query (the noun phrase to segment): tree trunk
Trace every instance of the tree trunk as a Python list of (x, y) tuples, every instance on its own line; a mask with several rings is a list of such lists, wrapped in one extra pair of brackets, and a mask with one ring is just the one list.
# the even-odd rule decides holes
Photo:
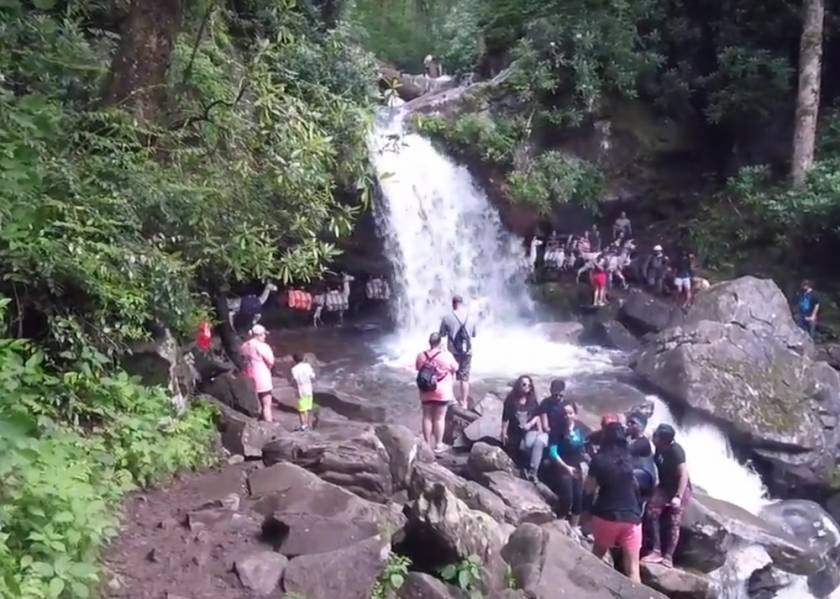
[(111, 66), (110, 78), (104, 100), (107, 105), (119, 104), (131, 109), (142, 123), (155, 123), (158, 119), (164, 94), (167, 73), (176, 36), (180, 27), (182, 0), (132, 0), (129, 15), (123, 26), (120, 44)]
[(791, 174), (794, 187), (801, 188), (805, 183), (807, 175), (813, 164), (820, 95), (822, 46), (823, 40), (824, 0), (804, 0), (803, 27), (801, 36), (798, 92), (796, 112)]
[(212, 295), (215, 310), (220, 323), (217, 328), (225, 352), (230, 360), (241, 370), (245, 366), (239, 352), (242, 341), (230, 323), (227, 302), (224, 294), (216, 290)]

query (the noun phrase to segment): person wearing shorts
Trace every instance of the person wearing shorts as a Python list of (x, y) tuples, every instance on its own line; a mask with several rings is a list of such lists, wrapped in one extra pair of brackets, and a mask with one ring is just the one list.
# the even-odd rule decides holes
[(682, 307), (686, 307), (691, 304), (693, 299), (692, 295), (693, 261), (694, 256), (685, 249), (677, 259), (675, 265), (675, 274), (674, 283), (677, 294), (682, 298)]
[[(584, 504), (592, 514), (592, 531), (594, 538), (593, 553), (600, 559), (612, 548), (620, 549), (622, 556), (622, 572), (633, 581), (640, 582), (640, 554), (642, 543), (642, 513), (641, 500), (633, 469), (633, 462), (624, 428), (618, 421), (606, 425), (602, 430), (599, 453), (592, 460), (584, 487)], [(597, 499), (592, 500), (597, 491)]]
[(243, 368), (243, 375), (253, 381), (260, 404), (262, 420), (270, 423), (273, 419), (272, 412), (272, 390), (273, 386), (271, 370), (276, 360), (270, 347), (266, 342), (267, 332), (263, 325), (255, 324), (249, 332), (249, 339), (241, 346), (239, 351), (244, 363)]
[(298, 410), (300, 422), (300, 426), (298, 430), (303, 431), (309, 430), (312, 425), (312, 413), (314, 406), (314, 400), (313, 381), (315, 378), (315, 373), (310, 364), (306, 362), (301, 354), (296, 353), (292, 355), (295, 364), (291, 370), (291, 374), (296, 386), (298, 395)]
[(600, 307), (606, 305), (607, 275), (606, 267), (604, 259), (599, 257), (596, 262), (593, 273), (591, 278), (594, 291), (593, 296), (593, 306)]
[(454, 401), (453, 378), (459, 367), (458, 362), (442, 343), (442, 336), (436, 332), (430, 335), (428, 349), (418, 354), (415, 361), (415, 367), (418, 372), (427, 365), (431, 365), (434, 369), (436, 385), (434, 389), (426, 391), (420, 390), (419, 394), (422, 410), (422, 434), (429, 447), (439, 455), (447, 449), (443, 442), (446, 412), (449, 405)]
[(443, 317), (439, 330), (439, 336), (447, 338), (447, 345), (449, 353), (453, 355), (458, 364), (458, 368), (455, 377), (459, 384), (460, 392), (459, 401), (464, 410), (469, 408), (469, 386), (472, 352), (472, 341), (466, 352), (459, 351), (454, 345), (459, 331), (462, 327), (471, 341), (476, 335), (476, 329), (474, 320), (468, 312), (461, 296), (455, 295), (452, 299), (452, 311)]

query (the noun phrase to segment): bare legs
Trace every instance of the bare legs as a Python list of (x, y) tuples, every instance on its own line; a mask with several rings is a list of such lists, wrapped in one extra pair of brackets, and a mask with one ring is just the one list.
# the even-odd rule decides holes
[(470, 385), (469, 381), (459, 381), (460, 391), (460, 395), (459, 402), (461, 406), (465, 409), (469, 409), (469, 393)]
[(264, 393), (259, 396), (261, 407), (262, 419), (267, 422), (273, 422), (272, 407), (272, 393)]
[(426, 402), (422, 404), (422, 434), (425, 441), (433, 450), (439, 447), (443, 444), (443, 440), (445, 427), (445, 419), (448, 405), (444, 402)]

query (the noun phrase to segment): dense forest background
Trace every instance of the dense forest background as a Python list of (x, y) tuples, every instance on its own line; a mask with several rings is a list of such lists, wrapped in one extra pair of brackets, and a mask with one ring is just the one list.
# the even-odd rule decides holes
[[(376, 74), (381, 63), (420, 73), (426, 53), (439, 57), (448, 73), (465, 82), (507, 73), (502, 83), (472, 97), (469, 109), (415, 123), (465, 159), (501, 175), (504, 199), (548, 218), (559, 205), (575, 204), (594, 214), (608, 212), (607, 202), (635, 177), (633, 193), (682, 220), (707, 263), (724, 266), (749, 255), (783, 256), (787, 264), (835, 264), (840, 218), (840, 120), (834, 103), (840, 92), (840, 23), (836, 1), (825, 6), (817, 156), (802, 185), (789, 182), (803, 23), (802, 2), (772, 0), (0, 0), (0, 322), (0, 477), (0, 594), (4, 597), (85, 597), (95, 594), (99, 545), (114, 532), (114, 507), (127, 490), (212, 461), (212, 415), (206, 407), (175, 414), (164, 389), (143, 387), (120, 370), (120, 358), (132, 344), (163, 328), (187, 340), (202, 320), (220, 321), (214, 307), (229, 285), (309, 281), (328, 267), (359, 216), (370, 207), (374, 186), (365, 143), (380, 97)], [(607, 156), (586, 141), (603, 130), (612, 123), (614, 145)]]

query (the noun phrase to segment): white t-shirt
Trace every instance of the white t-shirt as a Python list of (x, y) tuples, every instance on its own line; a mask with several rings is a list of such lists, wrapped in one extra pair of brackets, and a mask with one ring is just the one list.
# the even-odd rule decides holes
[(291, 369), (291, 374), (296, 384), (299, 396), (311, 396), (313, 392), (312, 382), (315, 378), (315, 374), (310, 364), (304, 361), (297, 364)]

